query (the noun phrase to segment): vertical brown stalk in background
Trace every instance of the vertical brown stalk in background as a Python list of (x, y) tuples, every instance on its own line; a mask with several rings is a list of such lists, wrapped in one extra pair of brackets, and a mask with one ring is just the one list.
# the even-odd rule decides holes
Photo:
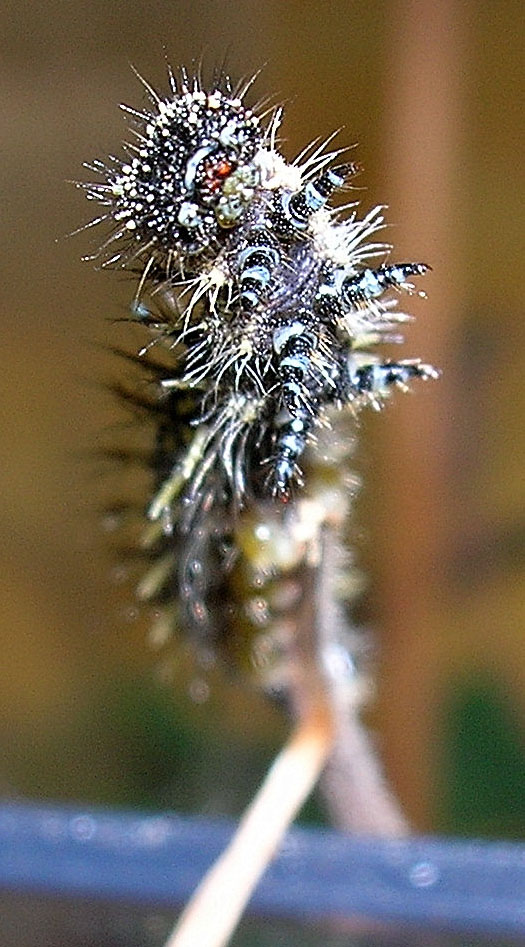
[(384, 486), (377, 533), (382, 565), (380, 598), (381, 604), (383, 683), (385, 755), (393, 781), (411, 818), (420, 829), (431, 825), (437, 679), (438, 609), (442, 607), (444, 566), (447, 552), (447, 427), (451, 412), (452, 338), (458, 316), (461, 235), (458, 218), (458, 158), (462, 80), (462, 6), (454, 0), (397, 0), (389, 5), (389, 61), (385, 94), (385, 187), (395, 225), (396, 250), (400, 259), (415, 253), (435, 270), (427, 283), (429, 299), (410, 303), (417, 322), (406, 334), (411, 348), (444, 370), (438, 390), (428, 391), (398, 407), (378, 434), (383, 441), (378, 477)]

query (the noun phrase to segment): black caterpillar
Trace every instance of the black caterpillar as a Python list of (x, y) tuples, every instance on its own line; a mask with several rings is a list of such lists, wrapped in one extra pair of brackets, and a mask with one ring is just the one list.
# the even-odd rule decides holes
[[(92, 223), (106, 221), (112, 230), (101, 251), (103, 266), (117, 265), (137, 273), (138, 284), (131, 315), (152, 334), (140, 357), (158, 379), (163, 396), (157, 407), (157, 452), (154, 467), (159, 484), (148, 512), (155, 539), (169, 545), (173, 567), (151, 585), (155, 593), (179, 571), (179, 583), (194, 625), (208, 626), (213, 582), (203, 577), (203, 564), (214, 559), (210, 569), (224, 568), (232, 554), (232, 524), (240, 512), (267, 503), (284, 515), (303, 490), (303, 455), (338, 410), (355, 414), (367, 404), (380, 409), (391, 388), (404, 388), (412, 378), (437, 378), (437, 370), (417, 360), (385, 361), (370, 352), (378, 343), (402, 341), (394, 329), (409, 318), (395, 309), (400, 291), (413, 292), (412, 280), (430, 269), (425, 263), (389, 263), (389, 246), (375, 239), (384, 224), (383, 207), (376, 207), (359, 219), (356, 201), (334, 210), (329, 204), (333, 194), (347, 187), (361, 168), (353, 162), (337, 163), (343, 150), (327, 151), (330, 142), (313, 142), (290, 164), (276, 147), (281, 108), (261, 114), (244, 104), (251, 81), (234, 88), (228, 78), (220, 77), (208, 91), (183, 71), (179, 80), (170, 73), (170, 94), (163, 98), (144, 82), (151, 105), (145, 111), (123, 107), (130, 116), (132, 140), (125, 147), (127, 158), (86, 165), (104, 180), (83, 185), (89, 198), (103, 205), (106, 211)], [(169, 367), (163, 370), (151, 363), (149, 350), (154, 344), (169, 354)]]

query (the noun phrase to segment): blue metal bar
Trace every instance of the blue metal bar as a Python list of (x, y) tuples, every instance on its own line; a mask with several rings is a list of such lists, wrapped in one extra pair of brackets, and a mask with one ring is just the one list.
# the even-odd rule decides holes
[[(288, 835), (277, 857), (265, 875), (249, 905), (252, 912), (304, 920), (365, 918), (432, 929), (503, 935), (525, 934), (525, 844), (424, 838), (417, 837), (399, 841), (347, 837), (328, 830), (294, 828)], [(187, 899), (208, 867), (223, 849), (234, 831), (234, 824), (168, 814), (150, 814), (9, 802), (0, 806), (0, 888), (36, 894), (156, 903), (177, 907)]]

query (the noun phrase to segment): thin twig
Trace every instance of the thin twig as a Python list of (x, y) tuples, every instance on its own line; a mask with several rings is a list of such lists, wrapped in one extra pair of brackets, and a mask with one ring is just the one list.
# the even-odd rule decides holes
[[(322, 777), (321, 786), (332, 824), (343, 830), (357, 834), (399, 837), (409, 834), (409, 825), (394, 794), (388, 784), (382, 770), (381, 762), (370, 737), (360, 720), (360, 712), (367, 689), (359, 672), (351, 674), (338, 673), (336, 667), (329, 676), (330, 701), (333, 715), (335, 734), (333, 749)], [(359, 635), (348, 626), (348, 620), (334, 591), (338, 573), (344, 566), (344, 554), (340, 548), (338, 530), (334, 527), (325, 527), (322, 559), (319, 567), (317, 601), (319, 605), (318, 648), (323, 655), (341, 654), (341, 642)]]
[(232, 841), (208, 873), (184, 911), (174, 932), (165, 947), (223, 947), (228, 941), (255, 886), (273, 857), (282, 838), (299, 809), (317, 781), (331, 748), (333, 731), (330, 718), (324, 714), (301, 722), (273, 764), (257, 795), (246, 812)]
[(410, 827), (397, 800), (384, 777), (380, 761), (368, 734), (359, 719), (356, 708), (349, 708), (343, 703), (336, 710), (336, 732), (333, 749), (322, 777), (321, 786), (332, 824), (343, 831), (364, 835), (377, 835), (383, 837), (402, 837), (410, 834)]

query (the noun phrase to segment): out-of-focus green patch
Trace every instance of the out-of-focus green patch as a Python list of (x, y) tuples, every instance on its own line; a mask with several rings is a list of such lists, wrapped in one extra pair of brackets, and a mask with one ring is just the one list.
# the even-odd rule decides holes
[(444, 726), (444, 746), (441, 775), (442, 797), (442, 810), (440, 814), (440, 829), (455, 834), (510, 837), (515, 838), (525, 835), (525, 750), (517, 722), (499, 684), (495, 681), (479, 679), (457, 686), (445, 707)]

